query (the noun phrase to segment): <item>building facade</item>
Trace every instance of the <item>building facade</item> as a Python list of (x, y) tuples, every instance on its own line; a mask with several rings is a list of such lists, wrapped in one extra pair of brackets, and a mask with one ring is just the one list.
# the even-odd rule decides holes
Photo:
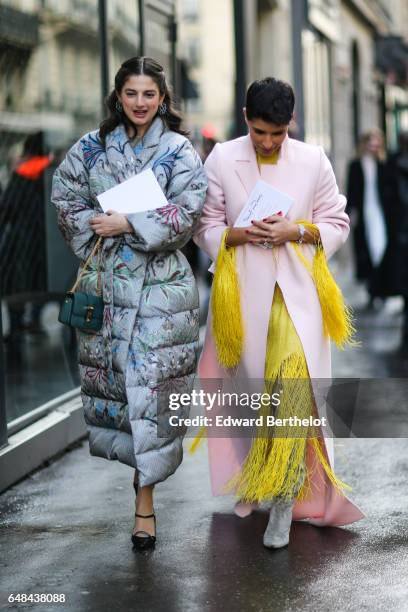
[(228, 0), (177, 0), (178, 28), (178, 54), (187, 64), (190, 77), (196, 85), (197, 97), (185, 101), (185, 109), (189, 127), (195, 140), (199, 141), (202, 129), (207, 134), (212, 134), (217, 140), (223, 140), (231, 136), (233, 128), (234, 80), (235, 76), (234, 55), (234, 35), (233, 4)]
[[(343, 186), (347, 161), (354, 154), (356, 143), (361, 133), (376, 126), (386, 130), (389, 148), (395, 147), (398, 130), (407, 125), (407, 22), (407, 4), (403, 1), (388, 2), (357, 0), (279, 0), (265, 3), (263, 12), (258, 9), (257, 36), (252, 37), (258, 41), (251, 64), (259, 67), (258, 73), (266, 74), (269, 57), (273, 57), (270, 72), (277, 75), (288, 75), (295, 88), (297, 99), (297, 120), (299, 136), (309, 142), (322, 145), (333, 161), (339, 181)], [(282, 59), (277, 59), (270, 50), (275, 48), (275, 39)], [(399, 63), (391, 56), (398, 51), (402, 57)], [(401, 65), (405, 61), (405, 75)]]
[[(335, 165), (339, 180), (343, 185), (347, 161), (353, 155), (358, 137), (365, 130), (377, 126), (386, 130), (388, 146), (395, 149), (398, 131), (407, 127), (407, 76), (408, 4), (403, 0), (384, 1), (348, 0), (221, 0), (216, 3), (199, 0), (179, 0), (178, 9), (181, 20), (179, 45), (191, 69), (192, 76), (199, 84), (199, 97), (187, 108), (189, 120), (197, 132), (209, 122), (216, 125), (219, 137), (225, 138), (230, 130), (224, 129), (232, 124), (232, 132), (237, 134), (245, 132), (245, 126), (240, 117), (246, 85), (254, 79), (270, 75), (292, 82), (296, 95), (296, 123), (292, 131), (300, 138), (323, 146)], [(190, 12), (190, 19), (183, 19), (183, 11)]]

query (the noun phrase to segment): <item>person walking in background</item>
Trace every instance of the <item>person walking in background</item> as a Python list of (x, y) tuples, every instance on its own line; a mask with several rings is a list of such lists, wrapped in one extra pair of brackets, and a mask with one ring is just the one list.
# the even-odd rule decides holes
[[(205, 386), (205, 379), (239, 380), (264, 382), (269, 393), (282, 380), (295, 381), (297, 395), (284, 394), (276, 416), (284, 418), (310, 416), (317, 411), (311, 380), (331, 378), (330, 337), (343, 347), (352, 336), (352, 327), (339, 290), (328, 270), (326, 261), (345, 241), (349, 232), (349, 220), (345, 210), (345, 199), (339, 192), (330, 162), (321, 148), (288, 138), (288, 130), (294, 108), (294, 94), (290, 85), (272, 77), (253, 82), (247, 91), (245, 117), (249, 132), (247, 136), (215, 145), (205, 164), (209, 185), (205, 205), (194, 239), (216, 264), (205, 341), (199, 364), (199, 375)], [(303, 433), (289, 427), (270, 436), (263, 431), (253, 439), (209, 437), (208, 443), (213, 494), (221, 494), (231, 487), (238, 499), (235, 509), (237, 516), (246, 517), (258, 502), (271, 501), (269, 521), (263, 540), (265, 547), (276, 548), (288, 545), (291, 519), (307, 519), (314, 525), (344, 525), (360, 519), (364, 515), (342, 492), (343, 485), (332, 472), (333, 441), (325, 438), (320, 430), (306, 429)], [(260, 220), (245, 228), (233, 226), (259, 178), (292, 198), (294, 202), (286, 217), (278, 214)]]
[[(102, 330), (95, 335), (79, 332), (79, 360), (83, 402), (91, 454), (121, 462), (135, 469), (136, 519), (132, 540), (135, 549), (144, 550), (154, 546), (156, 538), (153, 492), (154, 485), (170, 476), (182, 462), (182, 436), (180, 432), (165, 438), (158, 437), (157, 424), (159, 407), (168, 407), (168, 396), (173, 390), (189, 392), (193, 382), (198, 355), (199, 309), (197, 286), (189, 264), (180, 250), (190, 238), (200, 216), (208, 183), (200, 159), (183, 131), (181, 116), (176, 112), (163, 68), (153, 58), (135, 57), (123, 63), (115, 77), (115, 88), (107, 98), (108, 116), (97, 130), (83, 136), (71, 149), (54, 174), (52, 200), (57, 209), (60, 230), (83, 265), (94, 249), (99, 237), (103, 237), (103, 246), (81, 279), (79, 290), (96, 294), (101, 275), (104, 313)], [(162, 208), (126, 215), (110, 211), (103, 215), (96, 196), (146, 169), (151, 169), (169, 202)]]
[[(46, 154), (44, 148), (44, 136), (42, 132), (36, 132), (27, 136), (24, 142), (22, 155), (0, 199), (0, 294), (1, 298), (13, 297), (9, 304), (10, 330), (8, 339), (12, 344), (21, 338), (21, 332), (24, 326), (25, 303), (30, 300), (30, 293), (46, 291), (46, 259), (44, 202), (45, 196), (44, 173), (52, 162), (52, 155)], [(32, 309), (31, 331), (40, 331), (40, 305), (34, 305)], [(24, 294), (23, 300), (18, 299), (18, 294)]]
[(386, 271), (390, 263), (390, 251), (395, 233), (397, 218), (397, 201), (394, 183), (390, 166), (387, 162), (383, 133), (377, 129), (372, 129), (361, 136), (358, 147), (358, 156), (350, 162), (347, 174), (347, 210), (351, 218), (353, 230), (353, 241), (356, 275), (357, 279), (365, 283), (369, 296), (368, 307), (372, 307), (375, 299), (385, 297), (390, 293), (387, 288), (388, 280)]
[(399, 148), (397, 152), (390, 156), (390, 163), (392, 175), (392, 179), (396, 192), (396, 199), (398, 203), (398, 212), (396, 216), (397, 220), (394, 238), (392, 242), (393, 246), (388, 257), (387, 266), (385, 273), (387, 279), (389, 295), (398, 295), (404, 297), (403, 325), (401, 341), (401, 348), (407, 351), (408, 347), (408, 234), (408, 132), (402, 132), (399, 136)]

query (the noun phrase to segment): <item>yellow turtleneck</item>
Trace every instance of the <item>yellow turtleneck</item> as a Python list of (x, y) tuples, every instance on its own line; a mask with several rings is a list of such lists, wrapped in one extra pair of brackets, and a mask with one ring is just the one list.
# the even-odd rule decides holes
[(256, 155), (258, 166), (265, 165), (274, 165), (278, 163), (280, 149), (277, 149), (272, 155), (268, 156), (264, 156), (262, 155), (258, 152), (256, 152)]

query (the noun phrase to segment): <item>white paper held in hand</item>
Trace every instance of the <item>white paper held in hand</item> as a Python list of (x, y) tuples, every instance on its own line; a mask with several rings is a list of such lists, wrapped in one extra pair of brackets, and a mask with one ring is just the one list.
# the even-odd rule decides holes
[(245, 205), (234, 224), (234, 227), (246, 227), (250, 226), (252, 220), (260, 220), (281, 211), (285, 216), (294, 202), (293, 198), (276, 189), (264, 181), (258, 179)]
[(152, 170), (148, 169), (137, 174), (129, 179), (98, 195), (97, 198), (104, 212), (109, 210), (113, 210), (122, 214), (129, 214), (147, 211), (165, 206), (168, 204), (167, 200)]

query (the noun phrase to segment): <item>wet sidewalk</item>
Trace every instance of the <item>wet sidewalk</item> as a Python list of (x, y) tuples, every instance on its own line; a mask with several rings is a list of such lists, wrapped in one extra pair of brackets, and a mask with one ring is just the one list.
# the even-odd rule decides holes
[(90, 457), (86, 442), (2, 495), (1, 609), (20, 610), (24, 607), (5, 604), (9, 593), (65, 593), (66, 604), (26, 604), (24, 608), (52, 611), (59, 610), (99, 612), (103, 610), (124, 611), (132, 610), (177, 612), (269, 610), (405, 610), (408, 596), (407, 510), (408, 502), (406, 440), (353, 440), (337, 442), (337, 472), (353, 486), (352, 499), (366, 512), (367, 518), (346, 528), (318, 528), (302, 523), (293, 523), (289, 548), (271, 552), (262, 546), (262, 535), (267, 523), (267, 513), (260, 511), (243, 520), (233, 516), (231, 498), (211, 498), (209, 487), (205, 447), (192, 457), (188, 455), (176, 474), (157, 487), (155, 503), (158, 523), (158, 540), (155, 552), (140, 554), (132, 552), (130, 540), (133, 506), (130, 470), (121, 465)]
[[(131, 470), (124, 465), (90, 457), (86, 440), (9, 490), (1, 496), (1, 609), (80, 612), (121, 611), (165, 612), (272, 611), (381, 610), (406, 611), (408, 596), (408, 474), (407, 439), (343, 439), (335, 441), (337, 474), (353, 487), (352, 498), (366, 514), (366, 519), (344, 528), (318, 528), (302, 523), (293, 523), (289, 548), (271, 552), (262, 546), (262, 535), (268, 519), (267, 511), (259, 511), (242, 521), (232, 513), (233, 500), (229, 497), (211, 498), (205, 445), (192, 456), (187, 453), (179, 470), (156, 489), (155, 503), (158, 525), (156, 550), (141, 555), (132, 551), (130, 536), (133, 525), (134, 499)], [(383, 312), (358, 314), (362, 348), (333, 355), (335, 376), (407, 376), (407, 359), (399, 352), (400, 320), (396, 305), (390, 305)], [(65, 593), (66, 603), (13, 605), (6, 603), (9, 593)], [(345, 288), (358, 307), (360, 298), (352, 284)]]

